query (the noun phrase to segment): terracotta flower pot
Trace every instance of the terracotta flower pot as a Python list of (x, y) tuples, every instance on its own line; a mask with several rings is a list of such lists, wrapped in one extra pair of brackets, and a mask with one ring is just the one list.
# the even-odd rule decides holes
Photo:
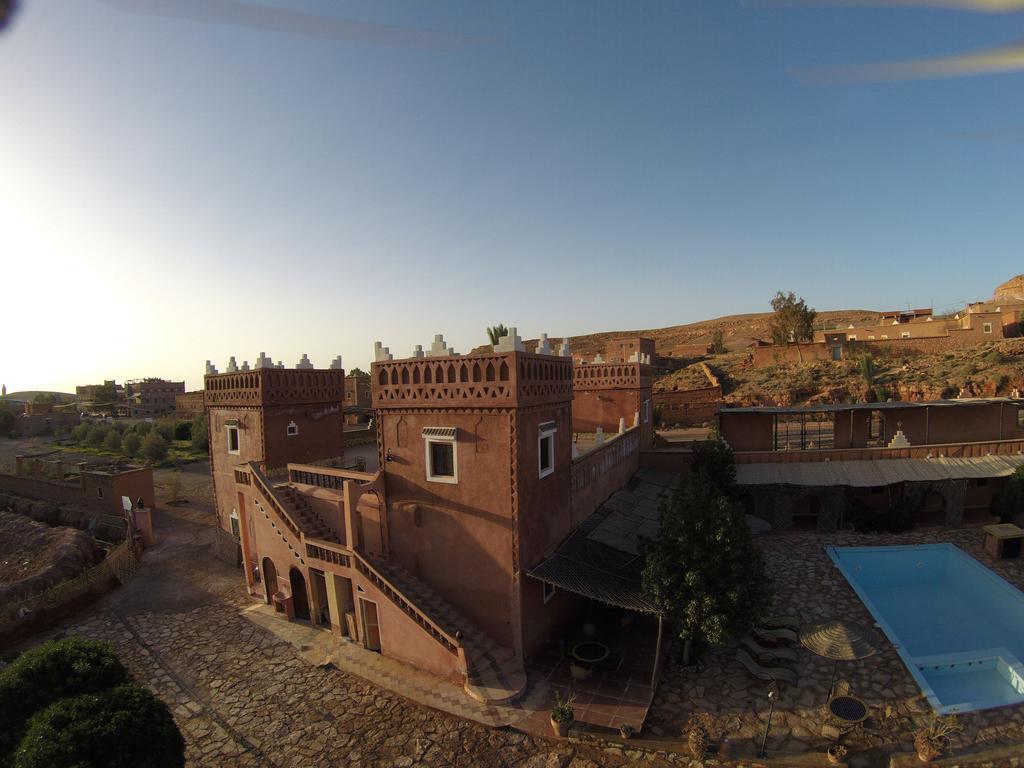
[(924, 763), (929, 763), (933, 761), (939, 756), (940, 752), (938, 748), (933, 743), (927, 739), (919, 736), (915, 740), (915, 746), (919, 760)]
[(551, 724), (554, 734), (559, 737), (567, 737), (569, 729), (571, 725), (571, 721), (558, 721), (551, 717)]

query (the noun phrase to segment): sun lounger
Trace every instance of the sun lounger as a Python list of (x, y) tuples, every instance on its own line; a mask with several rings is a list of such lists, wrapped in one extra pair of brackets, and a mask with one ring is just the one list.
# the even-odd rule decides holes
[(799, 639), (797, 633), (793, 630), (782, 628), (771, 628), (755, 627), (753, 633), (760, 641), (775, 644), (782, 642), (797, 643)]
[(796, 687), (798, 678), (796, 673), (792, 670), (780, 667), (763, 667), (756, 662), (745, 650), (739, 649), (736, 654), (736, 659), (755, 677), (761, 680), (769, 680), (790, 685)]
[(777, 647), (767, 647), (760, 644), (752, 636), (744, 636), (741, 640), (741, 644), (753, 654), (757, 658), (763, 660), (774, 660), (795, 663), (798, 658), (797, 650), (790, 648), (781, 646)]

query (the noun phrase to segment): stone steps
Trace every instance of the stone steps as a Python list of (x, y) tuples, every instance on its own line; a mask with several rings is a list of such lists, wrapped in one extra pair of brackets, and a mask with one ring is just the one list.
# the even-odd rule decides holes
[(462, 615), (434, 590), (395, 563), (375, 560), (371, 564), (384, 576), (413, 604), (450, 635), (460, 633), (467, 660), (467, 679), (464, 690), (479, 701), (489, 703), (509, 702), (517, 698), (526, 686), (526, 675), (512, 650), (499, 644)]

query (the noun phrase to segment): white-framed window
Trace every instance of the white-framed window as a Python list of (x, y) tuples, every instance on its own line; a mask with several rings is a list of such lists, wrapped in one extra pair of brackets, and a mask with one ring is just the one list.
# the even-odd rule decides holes
[(231, 534), (236, 540), (240, 540), (240, 526), (238, 512), (236, 508), (233, 508), (230, 515), (230, 522)]
[(901, 338), (902, 338), (906, 339), (911, 338), (911, 334), (912, 333), (904, 331), (906, 332), (901, 332)]
[(286, 433), (287, 431), (287, 436), (297, 436), (299, 432), (298, 426), (293, 420), (287, 426)]
[(650, 400), (645, 398), (642, 402), (642, 420), (645, 424), (649, 422), (650, 418)]
[(240, 454), (240, 439), (238, 426), (236, 422), (235, 424), (226, 424), (227, 451), (232, 454)]
[(992, 323), (984, 323), (983, 326), (983, 333), (990, 334), (992, 333)]
[(546, 604), (553, 598), (556, 592), (556, 588), (554, 585), (547, 582), (542, 582), (543, 590), (543, 603)]
[(850, 341), (854, 341), (858, 340), (856, 335), (851, 335), (847, 334), (847, 340)]
[(454, 484), (458, 483), (457, 448), (457, 429), (453, 427), (429, 427), (423, 429), (422, 436), (424, 440), (425, 452), (426, 479), (431, 482), (436, 482)]
[(540, 424), (538, 438), (538, 461), (539, 477), (543, 478), (553, 473), (555, 468), (554, 452), (555, 448), (554, 440), (556, 429), (556, 425), (554, 421), (550, 421)]

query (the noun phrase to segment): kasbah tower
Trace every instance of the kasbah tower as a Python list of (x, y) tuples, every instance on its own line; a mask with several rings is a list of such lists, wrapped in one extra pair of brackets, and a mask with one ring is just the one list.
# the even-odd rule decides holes
[[(557, 624), (578, 609), (581, 598), (568, 592), (551, 593), (527, 573), (639, 469), (639, 451), (652, 445), (650, 370), (646, 361), (575, 366), (566, 343), (554, 349), (544, 336), (534, 353), (526, 351), (514, 328), (487, 352), (458, 355), (438, 336), (430, 349), (398, 361), (378, 342), (370, 374), (379, 470), (369, 473), (342, 468), (343, 430), (344, 373), (338, 358), (329, 369), (315, 369), (305, 358), (296, 369), (280, 369), (262, 354), (253, 370), (232, 366), (223, 374), (209, 366), (205, 381), (214, 482), (221, 527), (237, 537), (248, 588), (286, 618), (319, 625), (362, 646), (459, 683), (475, 698), (496, 703), (516, 697), (525, 685), (524, 664)], [(573, 441), (574, 418), (616, 435), (595, 461), (582, 465)]]

